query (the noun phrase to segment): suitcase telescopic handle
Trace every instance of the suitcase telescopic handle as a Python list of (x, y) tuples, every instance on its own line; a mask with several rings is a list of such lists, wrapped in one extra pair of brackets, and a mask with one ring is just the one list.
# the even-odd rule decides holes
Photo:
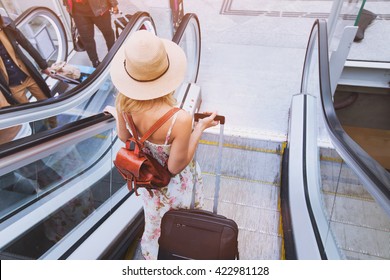
[[(218, 156), (216, 165), (216, 169), (215, 173), (216, 175), (215, 188), (214, 197), (213, 214), (217, 214), (218, 203), (219, 197), (220, 186), (221, 168), (222, 157), (223, 139), (224, 127), (225, 121), (225, 117), (220, 115), (217, 115), (214, 120), (220, 122), (220, 131), (218, 145)], [(195, 122), (202, 118), (203, 118), (207, 117), (211, 115), (210, 113), (196, 113), (195, 112), (194, 117)], [(193, 195), (193, 203), (194, 201), (194, 193)]]
[[(211, 115), (210, 113), (195, 113), (194, 116), (195, 123), (196, 122), (200, 119), (202, 119)], [(219, 121), (221, 125), (225, 124), (225, 116), (219, 115), (217, 115), (214, 120), (217, 121)]]

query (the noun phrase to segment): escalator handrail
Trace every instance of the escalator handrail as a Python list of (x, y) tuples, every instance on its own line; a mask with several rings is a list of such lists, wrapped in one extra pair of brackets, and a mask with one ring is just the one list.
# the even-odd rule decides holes
[[(116, 125), (110, 115), (102, 113), (79, 121), (76, 124), (72, 123), (58, 130), (49, 131), (39, 134), (40, 137), (32, 136), (31, 142), (27, 143), (18, 143), (9, 149), (2, 153), (0, 164), (0, 176), (6, 174), (36, 161), (42, 159), (55, 153), (60, 152), (69, 147), (102, 133), (115, 129)], [(117, 137), (113, 135), (108, 146), (101, 154), (97, 155), (96, 160), (89, 162), (89, 166), (87, 166), (80, 172), (60, 182), (56, 182), (56, 185), (49, 190), (32, 199), (28, 202), (20, 207), (11, 211), (4, 216), (0, 218), (0, 224), (7, 220), (11, 217), (28, 207), (43, 199), (54, 192), (59, 191), (62, 187), (92, 168), (96, 165), (105, 154), (108, 154), (117, 141)]]
[[(79, 182), (80, 177), (87, 182), (91, 182), (88, 178), (93, 170), (100, 164), (107, 164), (107, 160), (101, 160), (108, 155), (116, 141), (117, 137), (112, 138), (110, 137), (106, 139), (111, 143), (105, 148), (102, 153), (99, 152), (94, 160), (89, 162), (87, 167), (56, 184), (56, 185), (32, 199), (20, 207), (11, 211), (0, 219), (1, 231), (1, 238), (0, 247), (5, 246), (26, 232), (33, 226), (47, 218), (44, 213), (49, 215), (76, 197), (90, 187), (89, 184)], [(46, 142), (35, 141), (35, 146), (24, 149), (22, 153), (13, 154), (0, 161), (0, 170), (1, 174), (5, 174), (13, 169), (23, 167), (15, 165), (22, 163), (28, 164), (36, 160), (34, 157), (42, 158), (62, 150), (66, 148), (102, 133), (115, 129), (115, 123), (110, 115), (100, 114), (97, 116), (93, 116), (83, 120), (78, 121), (77, 125), (73, 124), (69, 124), (67, 133), (60, 133), (50, 132), (50, 134), (56, 134), (56, 136), (52, 141), (47, 137), (45, 137)], [(114, 209), (110, 203), (110, 209)], [(95, 175), (92, 180), (96, 179)], [(125, 192), (124, 196), (128, 195)]]
[(110, 129), (114, 129), (116, 124), (114, 119), (110, 114), (101, 113), (96, 115), (67, 124), (63, 126), (36, 134), (4, 144), (0, 146), (0, 176), (6, 174), (14, 169), (16, 169), (45, 157), (49, 154), (54, 153), (62, 149), (75, 139), (79, 142), (91, 136)]
[[(317, 20), (316, 23), (318, 26), (318, 47), (321, 101), (322, 109), (326, 127), (329, 133), (332, 142), (336, 149), (348, 165), (355, 170), (356, 174), (360, 179), (369, 193), (371, 194), (388, 215), (390, 215), (390, 173), (387, 171), (354, 141), (344, 130), (335, 112), (331, 89), (328, 50), (327, 26), (325, 20)], [(302, 79), (302, 88), (304, 88), (304, 76)], [(305, 58), (305, 64), (307, 63)]]
[[(136, 12), (132, 17), (119, 37), (116, 41), (114, 45), (99, 65), (89, 77), (82, 83), (78, 85), (70, 90), (66, 94), (56, 97), (31, 103), (21, 104), (15, 106), (5, 107), (0, 110), (0, 115), (1, 119), (12, 118), (11, 115), (17, 112), (20, 113), (25, 110), (30, 109), (34, 109), (34, 112), (38, 112), (44, 111), (51, 106), (58, 104), (64, 104), (72, 98), (74, 98), (79, 95), (88, 88), (96, 82), (103, 72), (107, 71), (107, 69), (114, 56), (118, 50), (122, 45), (127, 38), (128, 34), (132, 32), (135, 25), (143, 19), (146, 19), (151, 22), (154, 27), (154, 23), (148, 12)], [(8, 126), (16, 125), (20, 123), (14, 123)]]
[(199, 44), (197, 58), (198, 56), (197, 67), (195, 74), (194, 81), (195, 83), (197, 80), (199, 70), (201, 51), (201, 36), (200, 25), (199, 20), (197, 15), (193, 13), (188, 13), (186, 14), (185, 14), (181, 22), (172, 39), (172, 41), (179, 45), (183, 37), (188, 26), (191, 21), (195, 21), (198, 33), (198, 36), (197, 41)]
[(92, 127), (98, 123), (103, 122), (109, 123), (115, 120), (109, 115), (104, 113), (100, 113), (71, 123), (66, 124), (60, 127), (34, 134), (27, 137), (15, 140), (11, 142), (0, 145), (0, 159), (4, 158), (10, 155), (30, 149), (34, 149), (38, 146), (72, 133), (76, 133), (85, 128)]

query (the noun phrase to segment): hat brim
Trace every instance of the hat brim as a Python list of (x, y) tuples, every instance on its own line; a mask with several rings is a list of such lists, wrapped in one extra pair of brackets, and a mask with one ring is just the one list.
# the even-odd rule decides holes
[(133, 78), (129, 76), (124, 67), (125, 53), (124, 46), (125, 48), (125, 42), (112, 60), (110, 72), (112, 82), (119, 92), (132, 99), (139, 100), (149, 100), (158, 98), (168, 94), (176, 90), (181, 83), (183, 82), (187, 67), (187, 61), (186, 56), (182, 48), (172, 41), (165, 39), (161, 39), (165, 47), (169, 60), (169, 68), (162, 76), (155, 80), (143, 82), (134, 80)]

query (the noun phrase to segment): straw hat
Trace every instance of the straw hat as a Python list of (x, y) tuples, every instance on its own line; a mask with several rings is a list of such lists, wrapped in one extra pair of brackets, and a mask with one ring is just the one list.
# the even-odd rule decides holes
[(168, 94), (174, 91), (183, 81), (186, 70), (187, 61), (184, 51), (175, 43), (166, 39), (162, 39), (150, 32), (145, 30), (139, 30), (132, 34), (119, 50), (113, 59), (110, 70), (112, 82), (121, 93), (130, 98), (137, 100), (148, 100), (157, 98)]

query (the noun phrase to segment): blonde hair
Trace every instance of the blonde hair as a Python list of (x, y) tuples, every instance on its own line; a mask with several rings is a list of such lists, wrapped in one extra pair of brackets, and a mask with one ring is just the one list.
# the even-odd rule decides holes
[(175, 106), (177, 103), (176, 99), (173, 96), (173, 92), (158, 98), (149, 100), (138, 100), (132, 99), (126, 96), (121, 93), (118, 93), (115, 104), (119, 111), (128, 113), (141, 112), (146, 111), (151, 109), (162, 105), (163, 104), (167, 104), (171, 106)]

